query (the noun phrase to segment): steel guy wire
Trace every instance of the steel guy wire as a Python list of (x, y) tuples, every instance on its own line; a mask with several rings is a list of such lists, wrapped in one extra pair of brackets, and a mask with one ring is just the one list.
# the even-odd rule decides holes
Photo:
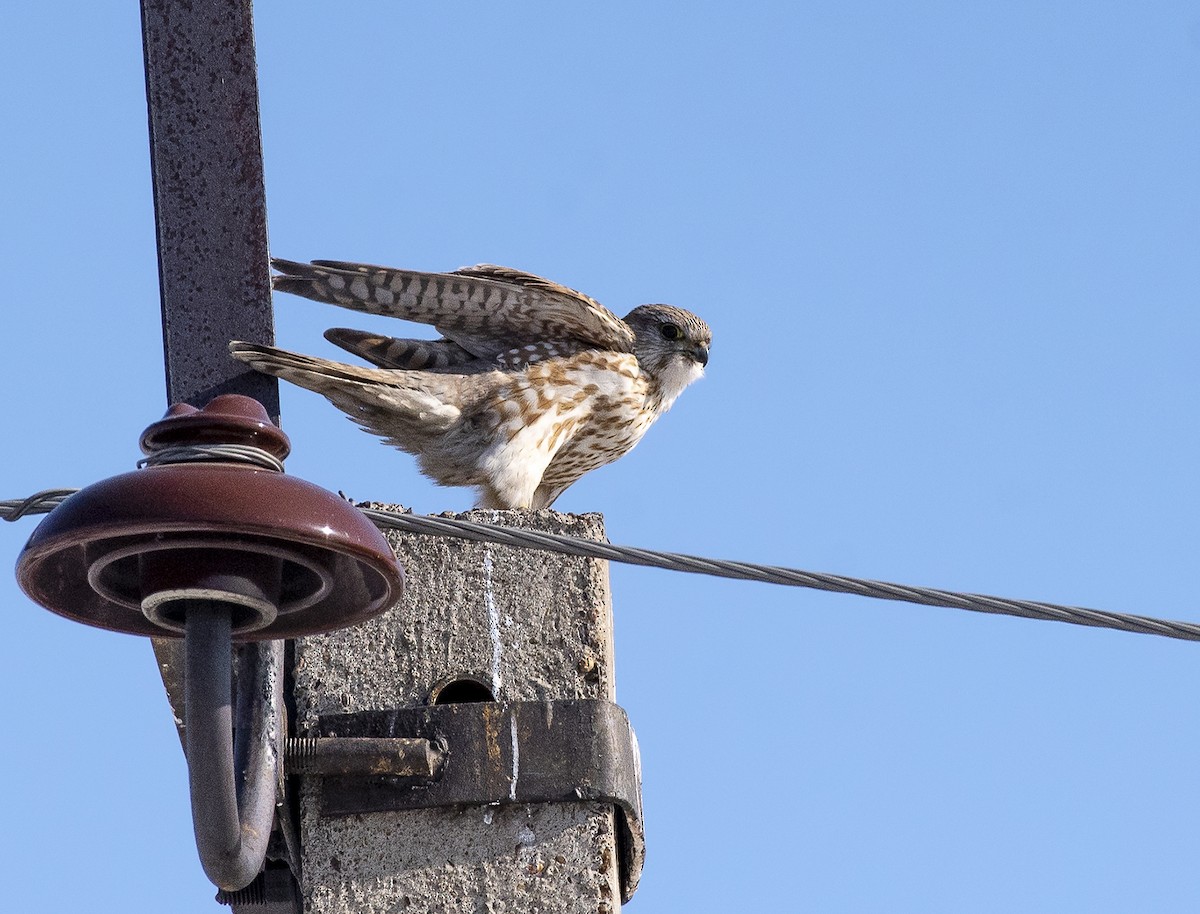
[[(675, 571), (815, 589), (881, 599), (1068, 623), (1200, 642), (1200, 624), (1042, 602), (966, 593), (744, 562), (715, 559), (603, 543), (567, 535), (532, 531), (452, 518), (422, 515), (358, 506), (378, 527), (412, 533), (454, 538), (547, 551)], [(12, 521), (29, 514), (47, 513), (77, 490), (52, 488), (26, 498), (0, 501), (0, 518)]]

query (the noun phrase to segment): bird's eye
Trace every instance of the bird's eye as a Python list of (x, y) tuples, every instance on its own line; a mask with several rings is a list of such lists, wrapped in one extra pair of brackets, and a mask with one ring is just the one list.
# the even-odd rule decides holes
[(666, 323), (661, 326), (660, 330), (661, 334), (665, 339), (674, 341), (679, 339), (683, 336), (683, 332), (677, 325), (670, 323)]

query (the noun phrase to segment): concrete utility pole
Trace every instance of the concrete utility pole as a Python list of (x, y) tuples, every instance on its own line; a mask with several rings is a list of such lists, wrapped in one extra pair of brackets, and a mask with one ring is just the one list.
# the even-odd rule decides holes
[[(432, 705), (487, 713), (495, 723), (484, 743), (503, 776), (496, 805), (411, 809), (341, 816), (327, 814), (338, 801), (327, 780), (304, 777), (301, 792), (302, 888), (306, 914), (374, 914), (378, 912), (611, 912), (632, 889), (640, 864), (640, 824), (633, 848), (618, 845), (625, 814), (606, 799), (528, 804), (510, 802), (521, 796), (522, 758), (529, 778), (541, 776), (534, 746), (521, 756), (526, 720), (510, 715), (508, 702), (544, 702), (532, 707), (541, 718), (566, 710), (560, 699), (614, 699), (612, 624), (607, 563), (504, 546), (395, 533), (388, 536), (407, 571), (406, 597), (396, 608), (360, 626), (297, 641), (293, 674), (297, 729), (303, 735), (319, 735), (321, 717)], [(476, 511), (463, 517), (530, 529), (604, 539), (601, 515)], [(478, 765), (450, 738), (448, 766)], [(490, 692), (497, 704), (447, 707), (448, 702), (485, 699)], [(635, 755), (622, 761), (636, 789)], [(548, 748), (550, 756), (573, 751), (570, 745)], [(342, 807), (356, 806), (352, 785)]]

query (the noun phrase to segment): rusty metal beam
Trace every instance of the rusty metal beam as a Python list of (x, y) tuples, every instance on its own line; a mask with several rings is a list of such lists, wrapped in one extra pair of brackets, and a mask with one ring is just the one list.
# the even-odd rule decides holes
[(219, 393), (239, 393), (257, 398), (277, 421), (279, 413), (277, 381), (230, 360), (226, 347), (230, 339), (273, 343), (265, 201), (251, 0), (141, 0), (168, 401), (202, 406)]
[[(270, 288), (266, 213), (251, 0), (141, 0), (142, 24), (168, 405), (183, 402), (201, 408), (217, 395), (237, 392), (260, 401), (274, 421), (280, 420), (277, 380), (254, 372), (229, 358), (226, 345), (232, 338), (269, 344), (274, 341)], [(185, 746), (183, 652), (179, 641), (154, 639), (155, 655)], [(281, 654), (282, 645), (274, 641), (241, 649), (262, 655)], [(298, 911), (298, 903), (285, 906)]]

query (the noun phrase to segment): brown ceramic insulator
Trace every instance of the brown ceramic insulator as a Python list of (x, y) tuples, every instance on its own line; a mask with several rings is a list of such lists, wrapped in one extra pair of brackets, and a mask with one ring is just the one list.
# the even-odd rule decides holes
[(150, 454), (167, 447), (203, 444), (242, 444), (257, 447), (282, 460), (290, 453), (290, 442), (286, 434), (272, 422), (264, 407), (251, 397), (229, 394), (216, 397), (201, 410), (184, 403), (172, 405), (163, 419), (149, 426), (141, 435), (140, 444), (143, 453)]
[[(138, 635), (180, 635), (187, 599), (213, 597), (232, 606), (235, 640), (288, 638), (343, 627), (371, 617), (394, 603), (402, 593), (403, 573), (381, 533), (354, 506), (317, 486), (272, 470), (242, 464), (205, 462), (153, 466), (98, 482), (67, 499), (41, 522), (18, 559), (17, 580), (28, 595), (49, 610), (80, 622)], [(226, 394), (202, 410), (174, 407), (165, 419), (147, 429), (141, 440), (148, 453), (169, 445), (251, 443), (282, 457), (289, 442), (254, 399)]]

